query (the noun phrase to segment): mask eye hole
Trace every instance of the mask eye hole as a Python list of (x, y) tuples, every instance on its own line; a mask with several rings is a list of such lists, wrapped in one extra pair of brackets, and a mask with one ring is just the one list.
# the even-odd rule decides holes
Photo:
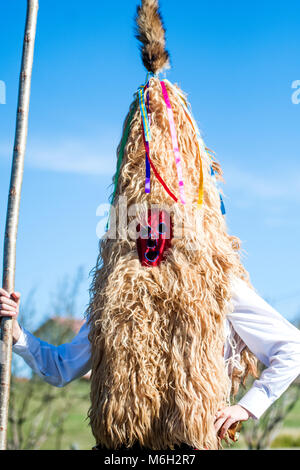
[(151, 237), (151, 227), (149, 226), (142, 226), (141, 230), (140, 235), (142, 239), (146, 239)]
[(165, 223), (164, 222), (160, 222), (158, 226), (158, 230), (159, 234), (166, 234), (167, 232), (167, 227)]

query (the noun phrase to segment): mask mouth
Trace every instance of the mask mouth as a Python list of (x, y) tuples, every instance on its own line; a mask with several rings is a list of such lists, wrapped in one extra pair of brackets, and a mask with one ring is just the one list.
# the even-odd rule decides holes
[(157, 260), (159, 256), (159, 252), (157, 249), (157, 241), (158, 240), (149, 238), (146, 243), (147, 249), (144, 256), (148, 262), (153, 263)]
[(150, 251), (145, 253), (145, 255), (144, 255), (148, 262), (152, 263), (156, 262), (159, 256), (159, 252), (155, 250), (154, 251)]

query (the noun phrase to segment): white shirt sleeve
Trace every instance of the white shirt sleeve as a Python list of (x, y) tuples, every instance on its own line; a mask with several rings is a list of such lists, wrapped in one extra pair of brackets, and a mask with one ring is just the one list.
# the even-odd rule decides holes
[(227, 317), (234, 329), (248, 347), (254, 354), (266, 367), (259, 379), (255, 381), (252, 387), (238, 403), (245, 408), (258, 420), (261, 416), (274, 401), (284, 392), (300, 373), (300, 331), (284, 318), (266, 302), (242, 280), (235, 280), (233, 284), (233, 300), (234, 310)]
[(73, 380), (86, 374), (91, 369), (91, 358), (90, 343), (88, 337), (89, 327), (86, 321), (78, 333), (71, 342), (57, 346), (52, 345), (39, 339), (23, 328), (18, 342), (13, 345), (13, 351), (24, 359), (27, 364), (32, 368), (35, 373), (45, 381), (54, 386), (61, 387), (67, 384)]

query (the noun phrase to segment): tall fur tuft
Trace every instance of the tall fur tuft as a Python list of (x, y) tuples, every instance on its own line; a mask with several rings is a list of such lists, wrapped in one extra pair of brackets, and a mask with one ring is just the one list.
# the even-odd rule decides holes
[(161, 16), (159, 11), (158, 0), (142, 0), (141, 6), (137, 6), (137, 15), (136, 19), (137, 27), (137, 32), (136, 37), (141, 43), (141, 52), (143, 63), (147, 70), (153, 73), (157, 73), (168, 67), (169, 69), (169, 54), (165, 47), (165, 30)]

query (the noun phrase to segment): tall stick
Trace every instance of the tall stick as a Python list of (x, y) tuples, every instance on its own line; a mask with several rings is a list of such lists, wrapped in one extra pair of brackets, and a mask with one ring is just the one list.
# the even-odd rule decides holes
[[(9, 193), (5, 233), (4, 248), (3, 273), (3, 287), (10, 295), (14, 290), (16, 255), (16, 245), (20, 203), (25, 153), (27, 139), (29, 104), (30, 98), (31, 79), (36, 29), (38, 6), (38, 0), (27, 0), (27, 12), (26, 23), (23, 47), (23, 53), (19, 85), (19, 90), (13, 158)], [(8, 413), (10, 386), (12, 347), (12, 319), (4, 317), (1, 321), (1, 326), (0, 337), (2, 349), (2, 353), (0, 357), (0, 450), (5, 450), (7, 442), (7, 433)]]

